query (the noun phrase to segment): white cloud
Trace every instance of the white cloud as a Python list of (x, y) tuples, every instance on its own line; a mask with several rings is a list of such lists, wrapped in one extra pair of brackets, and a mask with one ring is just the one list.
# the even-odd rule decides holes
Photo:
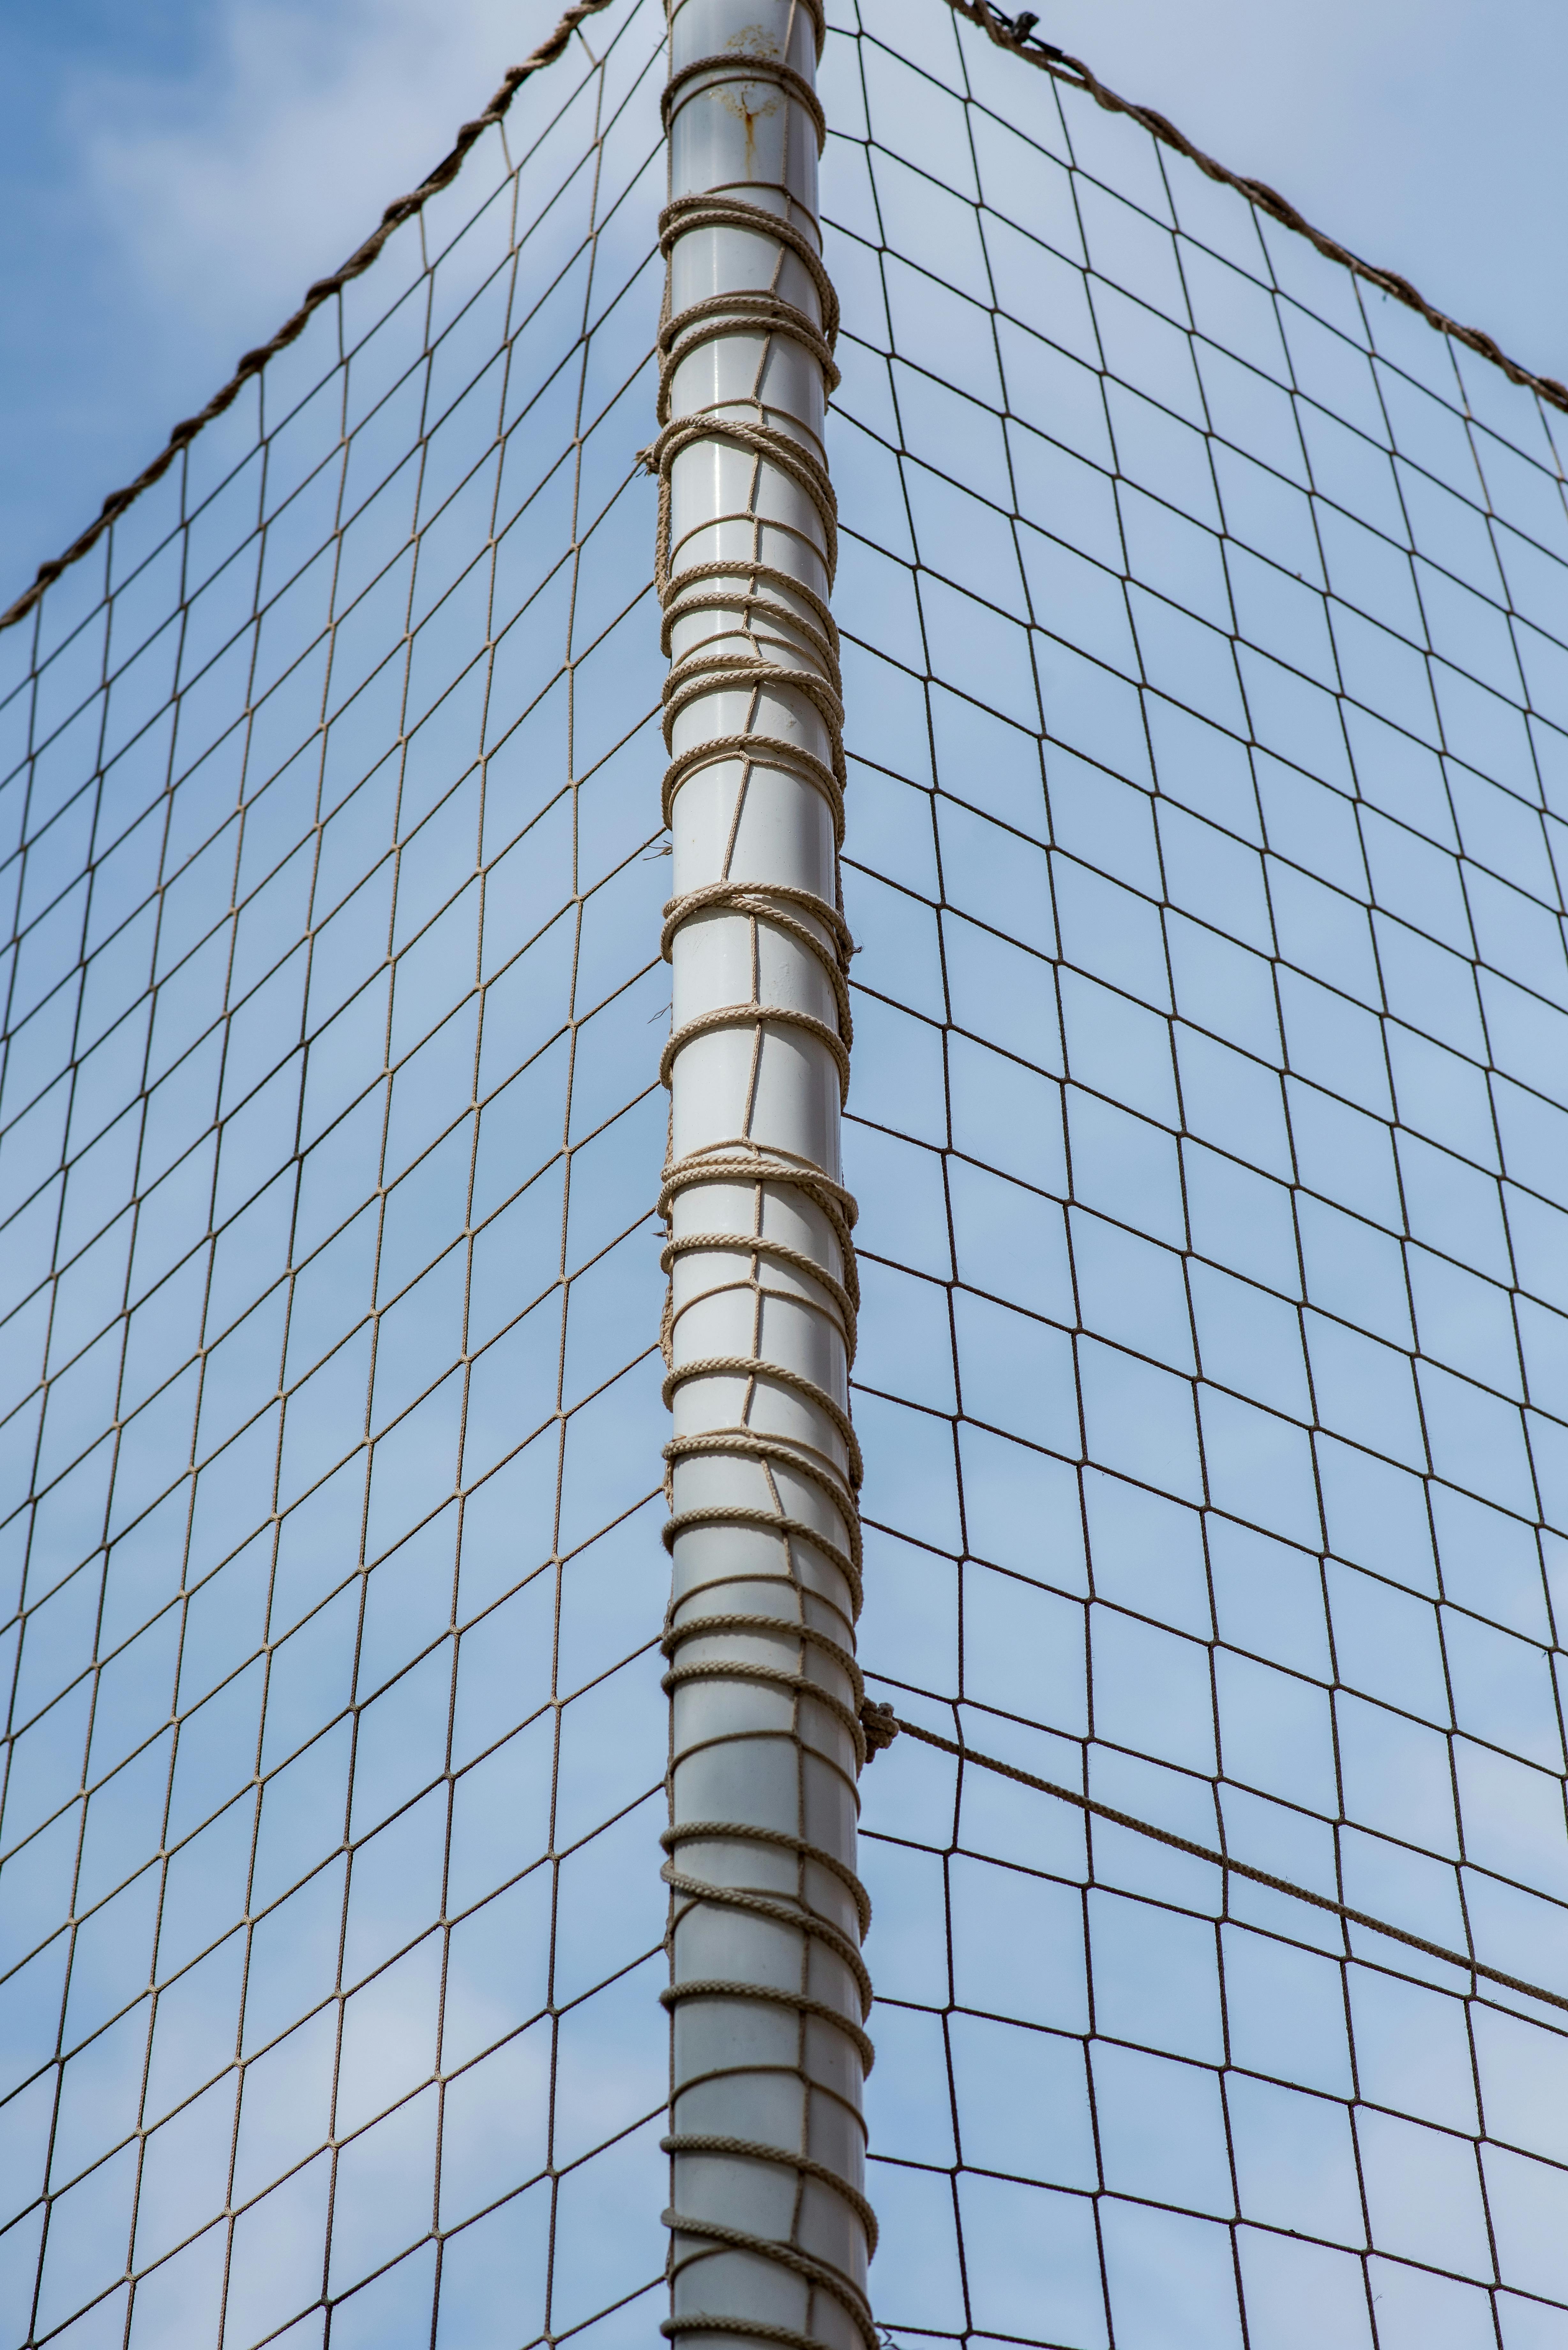
[(505, 67), (528, 50), (556, 21), (557, 0), (346, 0), (328, 9), (300, 0), (220, 0), (200, 57), (180, 79), (101, 70), (78, 85), (71, 100), (72, 133), (88, 200), (150, 308), (175, 325), (243, 343), (269, 329), (297, 300), (307, 282), (336, 265), (375, 224), (386, 202), (411, 188), (446, 151), (458, 125), (485, 104)]

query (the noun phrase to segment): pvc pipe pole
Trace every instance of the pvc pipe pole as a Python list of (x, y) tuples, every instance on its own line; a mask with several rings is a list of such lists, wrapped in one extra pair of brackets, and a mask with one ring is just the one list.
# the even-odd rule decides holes
[(851, 1033), (837, 864), (843, 807), (836, 639), (828, 608), (836, 542), (823, 432), (837, 307), (821, 261), (816, 204), (818, 11), (801, 0), (672, 0), (661, 432), (649, 461), (660, 475), (659, 581), (671, 666), (665, 706), (673, 888), (664, 941), (673, 965), (670, 1157), (663, 1196), (670, 1287), (663, 1334), (675, 1435), (667, 1450), (673, 1581), (666, 1642), (671, 1708), (670, 1861), (672, 2038), (670, 2337), (712, 2350), (771, 2341), (792, 2350), (877, 2350), (865, 2285), (876, 2226), (864, 2193), (867, 1982), (858, 1947), (869, 1910), (856, 1874), (857, 1777), (865, 1754), (853, 1630), (859, 1598), (858, 1457), (846, 1406), (857, 1293), (838, 1137)]

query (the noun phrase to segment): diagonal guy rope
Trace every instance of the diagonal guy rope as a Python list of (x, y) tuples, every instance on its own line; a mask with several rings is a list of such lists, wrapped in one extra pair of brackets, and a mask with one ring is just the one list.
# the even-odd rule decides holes
[(1487, 1981), (1568, 2012), (1568, 1997), (1491, 1967), (1462, 1953), (1142, 1819), (898, 1717), (891, 1705), (867, 1700), (862, 1704), (861, 1719), (871, 1760), (901, 1734), (1068, 1804), (1086, 1814), (1099, 1818), (1355, 1925), (1363, 1927)]
[(1365, 261), (1308, 222), (1290, 202), (1263, 181), (1238, 174), (1197, 147), (1183, 132), (1155, 109), (1127, 100), (1103, 84), (1085, 62), (1032, 35), (1038, 16), (1027, 11), (1012, 19), (991, 0), (947, 0), (955, 12), (981, 27), (996, 46), (1010, 50), (1053, 77), (1086, 92), (1104, 110), (1125, 114), (1196, 165), (1210, 179), (1237, 190), (1260, 211), (1308, 240), (1322, 255), (1419, 314), (1431, 327), (1499, 366), (1511, 382), (1532, 390), (1555, 408), (1568, 412), (1568, 384), (1526, 369), (1505, 354), (1493, 338), (1483, 330), (1463, 325), (1434, 307), (1401, 275)]
[(0, 629), (15, 625), (33, 609), (48, 587), (70, 566), (83, 557), (136, 498), (161, 478), (176, 457), (204, 427), (227, 410), (249, 379), (299, 337), (316, 310), (373, 265), (392, 233), (456, 178), (469, 151), (487, 130), (502, 120), (523, 82), (561, 57), (580, 23), (609, 5), (609, 0), (574, 0), (545, 40), (506, 73), (484, 110), (461, 126), (451, 151), (414, 190), (389, 203), (377, 228), (334, 273), (312, 283), (299, 307), (266, 342), (244, 353), (232, 376), (197, 413), (175, 424), (163, 449), (130, 484), (107, 496), (95, 521), (58, 556), (41, 566), (32, 585), (0, 615)]

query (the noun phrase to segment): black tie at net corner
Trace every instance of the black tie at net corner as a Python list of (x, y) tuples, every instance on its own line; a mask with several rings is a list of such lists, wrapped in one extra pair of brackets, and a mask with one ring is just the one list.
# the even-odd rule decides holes
[(1568, 1997), (1507, 1973), (1456, 1950), (1170, 1831), (898, 1717), (890, 1703), (866, 1700), (860, 1709), (868, 1763), (902, 1733), (971, 1765), (999, 1774), (1137, 1835), (1386, 1938), (1471, 1975), (1568, 2012)]

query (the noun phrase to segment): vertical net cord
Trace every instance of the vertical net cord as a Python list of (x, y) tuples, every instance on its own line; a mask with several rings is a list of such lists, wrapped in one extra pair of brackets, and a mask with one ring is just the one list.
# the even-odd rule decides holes
[(671, 1032), (660, 1069), (671, 1093), (662, 1341), (675, 1432), (667, 1451), (673, 1592), (665, 1638), (671, 1712), (669, 1853), (672, 2019), (670, 2337), (780, 2341), (804, 2350), (877, 2350), (865, 2279), (877, 2226), (864, 2192), (867, 1978), (858, 1948), (870, 1908), (855, 1867), (856, 1781), (866, 1754), (853, 1628), (860, 1600), (859, 1453), (846, 1408), (858, 1295), (837, 1129), (849, 1072), (848, 939), (837, 873), (844, 785), (837, 637), (829, 609), (837, 520), (822, 442), (838, 307), (821, 260), (815, 179), (824, 126), (813, 83), (825, 28), (815, 0), (675, 0), (665, 111), (672, 169), (660, 236), (670, 266), (660, 343), (657, 577), (671, 665), (663, 697), (674, 885), (661, 942), (674, 973)]

